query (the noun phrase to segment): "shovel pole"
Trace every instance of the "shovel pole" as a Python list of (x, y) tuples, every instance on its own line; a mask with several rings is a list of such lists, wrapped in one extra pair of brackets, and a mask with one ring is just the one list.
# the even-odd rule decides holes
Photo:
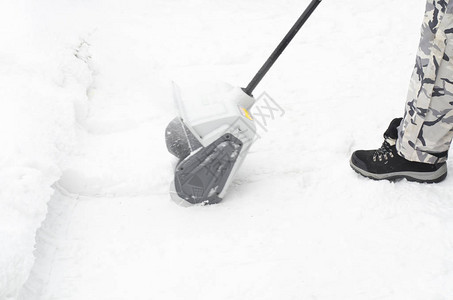
[(256, 87), (273, 65), (289, 44), (296, 35), (300, 29), (308, 19), (322, 0), (312, 0), (308, 7), (306, 9), (283, 39), (264, 64), (248, 85), (247, 87), (242, 90), (249, 95), (252, 96), (253, 91)]

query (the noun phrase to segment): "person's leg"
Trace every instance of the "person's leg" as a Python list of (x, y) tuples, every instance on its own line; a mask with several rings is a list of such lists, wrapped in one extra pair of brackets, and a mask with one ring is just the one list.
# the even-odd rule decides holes
[(448, 152), (453, 136), (453, 0), (448, 1), (428, 0), (415, 67), (410, 84), (404, 117), (399, 128), (398, 139), (396, 145), (399, 155), (411, 161), (433, 164), (446, 161)]
[(361, 175), (378, 180), (384, 179), (391, 180), (403, 178), (420, 182), (440, 182), (446, 177), (447, 173), (446, 161), (449, 147), (453, 137), (453, 0), (428, 0), (422, 30), (422, 34), (415, 67), (410, 85), (404, 118), (394, 119), (384, 134), (385, 140), (381, 148), (374, 150), (358, 150), (352, 154), (350, 163), (352, 168)]

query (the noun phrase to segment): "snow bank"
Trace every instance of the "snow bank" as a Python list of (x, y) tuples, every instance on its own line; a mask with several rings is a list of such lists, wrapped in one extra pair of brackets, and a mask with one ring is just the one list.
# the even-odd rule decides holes
[(0, 30), (2, 37), (0, 49), (0, 139), (1, 143), (0, 154), (0, 299), (15, 299), (20, 288), (27, 278), (34, 260), (33, 253), (36, 231), (46, 216), (47, 203), (54, 192), (52, 186), (61, 176), (59, 164), (73, 145), (75, 120), (74, 103), (86, 99), (83, 77), (87, 67), (74, 57), (75, 44), (73, 49), (64, 44), (55, 44), (53, 37), (35, 27), (31, 3), (11, 1), (5, 4), (0, 13)]
[(67, 128), (72, 119), (72, 108), (69, 101), (61, 96), (61, 92), (47, 80), (40, 66), (23, 65), (19, 60), (12, 60), (4, 64), (0, 74), (0, 81), (6, 84), (1, 88), (0, 131), (0, 138), (2, 145), (0, 152), (0, 243), (1, 247), (0, 266), (0, 299), (7, 299), (13, 297), (28, 275), (29, 270), (33, 261), (32, 252), (36, 230), (46, 215), (46, 204), (53, 192), (51, 186), (60, 176), (58, 165), (60, 148), (64, 146), (70, 138)]

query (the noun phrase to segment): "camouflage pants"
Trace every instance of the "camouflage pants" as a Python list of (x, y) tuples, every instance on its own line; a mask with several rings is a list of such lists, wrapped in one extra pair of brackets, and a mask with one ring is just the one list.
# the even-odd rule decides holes
[(434, 164), (440, 162), (446, 161), (449, 149), (453, 136), (453, 0), (428, 0), (422, 29), (421, 38), (415, 65), (410, 84), (404, 117), (399, 127), (398, 132), (397, 151), (408, 160)]

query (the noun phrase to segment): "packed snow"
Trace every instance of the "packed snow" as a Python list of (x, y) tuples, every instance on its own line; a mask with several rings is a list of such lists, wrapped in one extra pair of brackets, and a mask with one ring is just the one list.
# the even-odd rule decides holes
[(453, 175), (440, 184), (375, 182), (361, 177), (349, 168), (349, 157), (354, 149), (379, 147), (389, 120), (402, 115), (409, 80), (414, 64), (425, 0), (323, 1), (254, 94), (268, 93), (284, 110), (284, 116), (278, 116), (263, 128), (225, 198), (219, 205), (180, 207), (170, 200), (169, 189), (176, 161), (166, 150), (164, 130), (177, 113), (172, 96), (172, 82), (189, 84), (208, 81), (222, 81), (237, 86), (245, 86), (310, 1), (241, 0), (217, 1), (199, 0), (59, 1), (5, 0), (0, 11), (0, 269), (0, 299), (69, 299), (73, 300), (132, 299), (273, 299), (386, 299), (453, 300)]

